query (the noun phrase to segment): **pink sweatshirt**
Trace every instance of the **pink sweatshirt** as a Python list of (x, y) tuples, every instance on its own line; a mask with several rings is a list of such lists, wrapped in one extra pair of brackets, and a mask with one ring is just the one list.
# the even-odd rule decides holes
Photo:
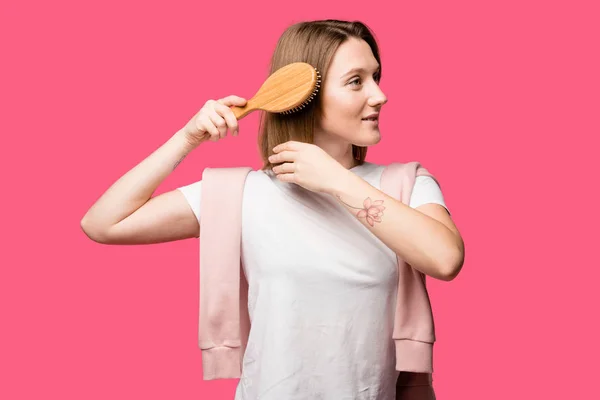
[[(248, 285), (241, 264), (241, 217), (243, 189), (246, 176), (252, 169), (248, 167), (232, 168), (206, 168), (203, 173), (202, 181), (200, 231), (200, 296), (199, 319), (199, 346), (202, 352), (203, 380), (231, 378), (240, 378), (243, 357), (249, 335), (250, 323), (247, 306), (248, 296)], [(398, 257), (399, 282), (393, 336), (396, 352), (396, 371), (433, 372), (432, 360), (435, 337), (433, 317), (424, 274), (413, 268)], [(416, 177), (424, 175), (436, 179), (417, 162), (393, 163), (385, 167), (381, 177), (381, 190), (408, 205)]]

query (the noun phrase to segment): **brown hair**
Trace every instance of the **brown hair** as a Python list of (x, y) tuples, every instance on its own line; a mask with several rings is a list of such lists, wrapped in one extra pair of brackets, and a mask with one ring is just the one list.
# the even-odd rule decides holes
[[(317, 68), (321, 76), (321, 88), (324, 86), (327, 72), (334, 54), (340, 45), (352, 37), (362, 39), (367, 42), (373, 53), (374, 58), (381, 64), (378, 46), (374, 34), (364, 23), (357, 21), (343, 21), (330, 19), (297, 23), (287, 28), (280, 38), (272, 56), (269, 75), (285, 65), (295, 62), (305, 62)], [(279, 144), (292, 140), (308, 143), (314, 143), (314, 126), (321, 116), (321, 96), (317, 95), (303, 110), (286, 115), (274, 113), (262, 112), (259, 124), (258, 144), (263, 164), (262, 170), (270, 169), (274, 166), (268, 161), (268, 157), (273, 154), (272, 149)], [(359, 165), (364, 162), (368, 148), (352, 145), (352, 152)]]

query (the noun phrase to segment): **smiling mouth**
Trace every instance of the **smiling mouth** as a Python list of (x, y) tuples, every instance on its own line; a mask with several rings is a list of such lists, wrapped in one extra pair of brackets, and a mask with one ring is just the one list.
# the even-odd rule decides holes
[(378, 121), (378, 118), (364, 118), (366, 119), (361, 119), (364, 121)]

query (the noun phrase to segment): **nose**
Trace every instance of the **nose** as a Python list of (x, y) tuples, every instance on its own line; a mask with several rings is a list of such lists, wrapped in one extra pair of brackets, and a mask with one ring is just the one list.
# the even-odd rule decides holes
[(371, 95), (368, 100), (368, 104), (372, 107), (380, 107), (387, 103), (388, 99), (380, 88), (379, 85), (375, 84), (374, 83), (373, 88)]

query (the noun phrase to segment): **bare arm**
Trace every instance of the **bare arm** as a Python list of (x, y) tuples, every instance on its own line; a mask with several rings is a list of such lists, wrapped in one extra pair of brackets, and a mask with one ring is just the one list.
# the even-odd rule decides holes
[(97, 242), (108, 244), (145, 244), (165, 242), (194, 237), (199, 237), (199, 223), (183, 194), (178, 189), (153, 197), (151, 197), (160, 184), (192, 150), (206, 140), (217, 141), (225, 137), (229, 129), (235, 137), (239, 134), (238, 122), (230, 107), (245, 105), (247, 101), (243, 98), (232, 95), (220, 100), (208, 100), (199, 112), (181, 129), (174, 134), (168, 141), (120, 178), (94, 203), (81, 220), (81, 227), (88, 237)]
[(175, 190), (151, 197), (157, 188), (195, 146), (188, 141), (182, 131), (177, 131), (168, 141), (120, 178), (93, 204), (81, 221), (81, 227), (89, 238), (99, 243), (112, 244), (144, 244), (164, 242), (199, 236), (198, 221), (180, 190)]
[(338, 185), (331, 190), (331, 194), (365, 225), (377, 237), (411, 266), (427, 275), (440, 280), (449, 281), (457, 276), (464, 264), (464, 244), (461, 236), (446, 209), (438, 204), (424, 204), (414, 209), (374, 187), (359, 176), (349, 171), (344, 171), (345, 179), (340, 179)]
[(293, 182), (312, 191), (325, 193), (334, 197), (368, 229), (407, 263), (424, 274), (442, 280), (453, 280), (461, 269), (464, 262), (464, 246), (463, 239), (446, 209), (438, 204), (423, 204), (415, 209), (386, 194), (336, 161), (322, 149), (312, 144), (292, 140), (273, 147), (274, 154), (268, 157), (270, 162), (277, 165), (273, 169), (279, 180), (286, 182)]

